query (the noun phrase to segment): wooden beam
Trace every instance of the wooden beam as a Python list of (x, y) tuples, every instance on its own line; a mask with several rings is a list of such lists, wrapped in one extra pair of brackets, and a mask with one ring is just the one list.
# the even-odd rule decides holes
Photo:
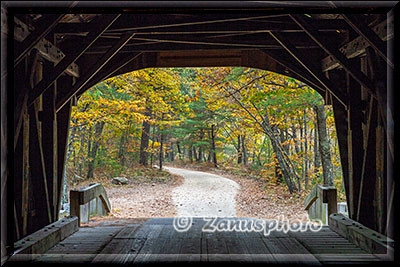
[(386, 61), (391, 68), (395, 68), (393, 63), (387, 56), (387, 52), (386, 45), (378, 35), (365, 23), (360, 19), (360, 14), (354, 15), (356, 14), (342, 14), (342, 16), (347, 23), (361, 36), (365, 39), (374, 50)]
[[(142, 30), (158, 29), (169, 28), (174, 28), (183, 26), (194, 27), (195, 25), (199, 25), (203, 26), (208, 24), (213, 26), (220, 23), (230, 23), (240, 21), (247, 21), (263, 19), (267, 19), (278, 15), (264, 15), (260, 16), (258, 15), (250, 16), (247, 14), (222, 14), (214, 15), (216, 14), (211, 14), (207, 16), (199, 16), (194, 19), (190, 20), (191, 19), (178, 20), (175, 18), (167, 19), (161, 24), (157, 21), (152, 22), (148, 16), (148, 14), (146, 14), (142, 21), (140, 17), (135, 25), (131, 25), (126, 21), (132, 21), (132, 18), (128, 16), (124, 16), (119, 24), (116, 24), (114, 29), (110, 28), (109, 32), (131, 31)], [(286, 16), (280, 14), (277, 16)], [(130, 25), (128, 27), (126, 25)]]
[[(56, 64), (62, 60), (66, 56), (61, 50), (46, 39), (42, 38), (33, 46), (35, 47), (30, 48), (30, 52), (32, 49), (36, 49), (42, 57)], [(14, 39), (19, 42), (23, 42), (26, 38), (32, 34), (30, 28), (26, 24), (19, 20), (15, 16), (15, 22), (16, 26), (14, 30)], [(72, 76), (79, 77), (79, 67), (73, 62), (64, 72)], [(17, 43), (16, 42), (15, 46), (17, 50), (22, 44)], [(7, 73), (7, 71), (4, 72)], [(3, 73), (2, 76), (3, 78)]]
[(387, 257), (386, 260), (394, 260), (389, 258), (393, 256), (394, 251), (393, 248), (395, 241), (363, 225), (358, 222), (348, 218), (341, 214), (333, 214), (329, 216), (329, 228), (336, 232), (359, 247), (360, 247), (369, 253), (375, 254), (382, 254)]
[[(136, 33), (131, 43), (127, 43), (125, 47), (134, 48), (138, 47), (142, 48), (146, 45), (163, 42), (186, 43), (190, 44), (203, 43), (204, 45), (216, 43), (220, 46), (260, 46), (270, 46), (273, 48), (280, 47), (273, 38), (268, 35), (267, 36), (268, 30), (263, 30), (261, 31), (238, 32), (230, 34), (215, 34), (202, 31), (197, 33), (183, 33), (177, 32), (174, 34), (146, 34)], [(302, 33), (283, 33), (288, 39), (292, 40), (292, 44), (300, 48), (316, 48), (321, 49), (315, 43)], [(116, 34), (103, 34), (100, 39), (93, 48), (102, 49), (106, 49), (111, 48), (115, 41), (122, 37), (121, 33)], [(321, 34), (328, 39), (332, 35), (329, 34)], [(340, 40), (336, 40), (337, 43)]]
[[(156, 35), (135, 36), (132, 40), (134, 40), (134, 43), (127, 43), (123, 49), (119, 52), (125, 53), (134, 52), (150, 52), (170, 50), (186, 50), (209, 49), (279, 49), (277, 50), (283, 49), (273, 38), (263, 35), (246, 35), (239, 39), (237, 36), (233, 37), (220, 37), (220, 38), (201, 35), (164, 35), (160, 36)], [(289, 39), (293, 40), (293, 45), (299, 49), (321, 49), (317, 45), (310, 40), (304, 38), (305, 36), (290, 34), (286, 33), (285, 35), (290, 35)], [(96, 45), (90, 48), (85, 54), (100, 54), (105, 53), (108, 48), (112, 47), (111, 41), (118, 40), (121, 36), (115, 36), (115, 38), (104, 40), (105, 35), (101, 35), (103, 39), (96, 43)]]
[[(369, 43), (362, 37), (360, 36), (343, 45), (338, 50), (345, 55), (349, 59), (353, 58), (365, 53), (365, 48), (369, 47)], [(372, 26), (372, 31), (377, 34), (382, 41), (386, 41), (394, 37), (394, 17), (390, 16), (387, 20), (384, 21), (373, 27)], [(324, 71), (328, 71), (332, 69), (336, 68), (340, 66), (339, 62), (330, 56), (328, 56), (321, 61), (322, 69)]]
[(41, 18), (37, 25), (35, 30), (26, 38), (24, 40), (19, 46), (17, 46), (15, 54), (16, 54), (14, 61), (14, 68), (22, 59), (35, 45), (51, 31), (64, 16), (64, 14), (48, 14)]
[(304, 55), (298, 50), (284, 37), (278, 33), (274, 33), (270, 32), (270, 35), (294, 58), (319, 82), (341, 103), (345, 106), (347, 105), (345, 98), (343, 94), (340, 90), (336, 89), (334, 85), (327, 78), (322, 75), (322, 73), (315, 64)]
[[(31, 70), (30, 71), (29, 76), (26, 72), (26, 79), (15, 79), (14, 86), (14, 92), (18, 92), (17, 95), (14, 108), (14, 150), (15, 150), (20, 132), (21, 127), (22, 123), (23, 110), (27, 104), (28, 98), (29, 89), (32, 88), (33, 84), (31, 85), (32, 80), (37, 67), (39, 56), (38, 52), (34, 49), (32, 52), (30, 63), (27, 68)], [(14, 71), (25, 71), (23, 66), (18, 66)], [(28, 62), (28, 60), (25, 61)]]
[(68, 92), (56, 105), (56, 111), (58, 112), (76, 93), (85, 86), (85, 84), (99, 72), (104, 66), (108, 62), (115, 56), (118, 52), (135, 34), (131, 32), (128, 32), (111, 48), (88, 70), (74, 86), (73, 89)]
[(47, 90), (61, 75), (68, 67), (70, 65), (80, 57), (99, 37), (111, 24), (117, 20), (120, 15), (114, 15), (105, 14), (96, 19), (89, 24), (93, 25), (97, 25), (97, 28), (93, 31), (89, 33), (87, 37), (74, 47), (70, 51), (66, 52), (66, 56), (56, 65), (51, 73), (46, 77), (36, 86), (32, 90), (29, 96), (28, 102), (28, 106), (31, 105), (36, 98)]
[(375, 89), (372, 83), (366, 75), (364, 74), (351, 62), (335, 47), (331, 44), (324, 40), (319, 36), (318, 31), (303, 18), (302, 15), (290, 14), (289, 16), (309, 35), (311, 39), (315, 41), (323, 50), (340, 63), (345, 70), (359, 83), (367, 89), (372, 96), (376, 97)]
[(15, 251), (13, 255), (10, 260), (10, 263), (16, 263), (27, 260), (27, 257), (32, 257), (30, 260), (34, 259), (33, 257), (42, 254), (46, 253), (49, 249), (75, 232), (79, 230), (78, 221), (78, 217), (68, 217), (51, 224), (47, 225), (41, 229), (18, 241), (14, 243)]
[[(139, 14), (135, 14), (135, 19), (127, 20), (123, 23), (123, 18), (121, 18), (121, 22), (117, 23), (104, 33), (119, 33), (127, 30), (134, 31), (138, 34), (152, 34), (157, 33), (168, 34), (185, 33), (195, 34), (198, 32), (218, 32), (222, 34), (226, 33), (227, 34), (240, 31), (242, 32), (261, 31), (266, 30), (280, 32), (301, 32), (297, 25), (287, 20), (283, 20), (282, 23), (276, 23), (276, 18), (273, 22), (268, 20), (230, 21), (226, 24), (222, 23), (206, 24), (163, 27), (159, 24), (159, 28), (147, 29), (140, 28), (147, 24), (141, 19)], [(59, 23), (54, 30), (53, 33), (63, 34), (74, 33), (88, 33), (89, 31), (85, 23)], [(349, 30), (350, 28), (346, 23), (341, 20), (335, 20), (316, 20), (315, 22), (318, 26), (321, 32), (330, 32), (340, 30)], [(172, 25), (177, 22), (177, 18), (164, 18), (163, 22)]]

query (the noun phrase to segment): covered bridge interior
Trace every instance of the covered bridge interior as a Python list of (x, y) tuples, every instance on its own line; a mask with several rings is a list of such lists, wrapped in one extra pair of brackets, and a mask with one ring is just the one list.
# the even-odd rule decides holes
[(94, 7), (82, 2), (65, 2), (63, 7), (36, 6), (28, 7), (5, 2), (1, 8), (2, 47), (1, 94), (2, 109), (1, 126), (1, 221), (1, 247), (2, 259), (13, 253), (15, 242), (59, 219), (60, 202), (71, 108), (85, 91), (99, 82), (116, 75), (150, 67), (191, 67), (238, 66), (258, 68), (292, 77), (307, 84), (319, 92), (334, 110), (346, 195), (350, 218), (386, 236), (394, 237), (393, 227), (395, 183), (392, 174), (394, 159), (393, 131), (394, 127), (393, 95), (394, 79), (394, 59), (392, 49), (394, 41), (394, 2), (350, 2), (346, 5), (340, 2), (317, 2), (311, 6), (300, 2), (274, 3), (266, 1), (257, 3), (245, 2), (232, 7), (184, 5), (158, 7), (136, 3), (100, 4)]

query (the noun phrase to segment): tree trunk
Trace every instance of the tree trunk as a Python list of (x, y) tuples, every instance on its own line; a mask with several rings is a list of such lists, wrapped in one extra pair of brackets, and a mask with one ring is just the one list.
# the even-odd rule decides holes
[(318, 132), (319, 150), (321, 157), (321, 161), (323, 170), (324, 186), (334, 186), (333, 175), (333, 169), (331, 160), (330, 151), (329, 141), (327, 135), (325, 110), (324, 105), (316, 105), (314, 108), (316, 112)]
[(85, 163), (86, 161), (84, 156), (83, 155), (85, 144), (85, 134), (84, 127), (82, 127), (80, 131), (81, 136), (80, 145), (81, 143), (80, 149), (78, 153), (78, 158), (79, 156), (77, 167), (79, 170), (79, 176), (82, 176), (82, 167)]
[(280, 137), (278, 133), (278, 129), (276, 127), (272, 128), (269, 122), (268, 112), (266, 112), (264, 122), (264, 128), (266, 133), (270, 139), (272, 147), (274, 151), (285, 181), (290, 193), (294, 192), (299, 190), (296, 185), (296, 180), (298, 181), (299, 179), (296, 173), (293, 165), (285, 152), (283, 146), (282, 148)]
[[(299, 178), (293, 165), (293, 164), (287, 154), (284, 150), (281, 144), (280, 139), (275, 126), (273, 130), (269, 121), (269, 116), (267, 110), (261, 124), (258, 119), (232, 94), (231, 95), (240, 105), (244, 110), (246, 110), (261, 127), (271, 140), (271, 143), (277, 157), (278, 161), (283, 173), (283, 176), (290, 192), (297, 191), (296, 182)], [(257, 108), (253, 103), (253, 105), (257, 110)], [(228, 93), (230, 91), (226, 90)]]
[(193, 144), (192, 149), (192, 151), (194, 158), (195, 161), (198, 161), (198, 155), (196, 149), (196, 148)]
[(190, 163), (193, 163), (193, 145), (191, 144), (188, 150), (188, 155)]
[(214, 131), (215, 125), (212, 125), (211, 128), (211, 136), (212, 144), (211, 142), (212, 152), (212, 160), (214, 164), (214, 165), (216, 168), (218, 164), (217, 163), (216, 151), (215, 138), (215, 133)]
[(95, 129), (94, 138), (92, 146), (90, 153), (90, 158), (88, 164), (88, 169), (87, 178), (93, 178), (93, 176), (95, 161), (97, 153), (97, 151), (100, 145), (100, 139), (105, 123), (104, 121), (100, 121), (95, 124), (94, 129)]
[[(142, 125), (142, 130), (140, 148), (139, 159), (139, 163), (143, 165), (143, 166), (147, 166), (148, 164), (148, 148), (150, 136), (150, 124), (145, 120)], [(150, 115), (148, 111), (146, 115), (148, 116)]]
[(316, 174), (318, 170), (321, 166), (321, 160), (318, 145), (318, 128), (316, 120), (314, 123), (314, 174)]
[[(159, 169), (162, 170), (163, 156), (163, 146), (164, 136), (162, 131), (160, 131), (160, 144), (159, 161)], [(163, 121), (164, 117), (164, 113), (162, 113), (162, 116), (161, 121)]]
[(155, 126), (151, 127), (153, 128), (152, 135), (153, 138), (152, 139), (151, 152), (150, 167), (154, 166), (153, 165), (154, 151), (155, 135)]
[(175, 158), (174, 151), (173, 143), (171, 141), (170, 146), (170, 152), (168, 153), (169, 155), (169, 160), (170, 162), (174, 161), (174, 156)]
[(304, 155), (305, 153), (304, 160), (304, 179), (305, 187), (307, 190), (308, 186), (308, 157), (307, 152), (308, 154), (307, 137), (307, 122), (306, 109), (304, 109)]
[(242, 135), (242, 147), (243, 163), (245, 165), (247, 165), (248, 161), (247, 156), (247, 152), (245, 144), (245, 135)]
[[(67, 165), (71, 156), (73, 149), (73, 144), (75, 136), (76, 128), (76, 126), (73, 126), (69, 125), (69, 129), (70, 134), (68, 139), (68, 143), (65, 161), (65, 166), (63, 170), (63, 185), (61, 201), (61, 207), (63, 207), (63, 204), (68, 203), (68, 199), (67, 180), (67, 174), (66, 169), (67, 171)], [(76, 120), (72, 122), (76, 123)]]
[(242, 163), (242, 148), (241, 141), (241, 137), (242, 136), (238, 135), (238, 146), (236, 147), (238, 147), (237, 151), (238, 149), (237, 163), (240, 164)]
[(180, 142), (178, 142), (176, 143), (179, 156), (179, 159), (182, 160), (183, 160), (184, 155), (184, 151), (183, 153), (180, 146)]
[[(293, 124), (291, 128), (292, 128), (292, 132), (293, 138), (295, 144), (294, 145), (296, 154), (299, 154), (301, 149), (299, 148), (299, 144), (298, 144), (296, 128), (294, 124)], [(302, 128), (300, 125), (300, 136), (302, 139)], [(301, 143), (300, 146), (301, 148)]]
[(125, 149), (124, 151), (125, 146), (125, 142), (126, 136), (125, 131), (123, 131), (121, 136), (120, 139), (120, 145), (118, 155), (119, 161), (120, 159), (120, 164), (121, 166), (125, 166)]
[[(197, 161), (200, 162), (203, 158), (203, 152), (202, 145), (200, 145), (198, 149), (198, 156)], [(200, 135), (199, 137), (200, 141), (203, 139), (204, 135), (204, 131), (202, 130), (200, 130)]]

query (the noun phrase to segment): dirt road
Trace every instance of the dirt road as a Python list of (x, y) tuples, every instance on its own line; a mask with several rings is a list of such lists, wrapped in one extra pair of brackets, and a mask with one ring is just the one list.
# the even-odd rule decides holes
[(174, 174), (182, 176), (185, 179), (183, 184), (173, 189), (172, 194), (172, 198), (176, 208), (178, 216), (186, 216), (201, 217), (205, 216), (218, 217), (236, 217), (236, 202), (235, 198), (237, 193), (240, 188), (240, 185), (231, 180), (221, 176), (199, 171), (168, 167), (163, 167), (168, 171)]

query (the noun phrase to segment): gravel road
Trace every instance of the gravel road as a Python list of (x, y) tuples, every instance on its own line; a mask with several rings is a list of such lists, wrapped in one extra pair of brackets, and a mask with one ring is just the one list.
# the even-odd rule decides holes
[(177, 216), (186, 216), (201, 217), (205, 216), (216, 217), (236, 217), (236, 204), (235, 197), (241, 186), (237, 183), (224, 177), (204, 172), (168, 167), (164, 167), (165, 170), (177, 175), (183, 176), (184, 180), (183, 184), (173, 189), (172, 194), (172, 198), (177, 211)]

